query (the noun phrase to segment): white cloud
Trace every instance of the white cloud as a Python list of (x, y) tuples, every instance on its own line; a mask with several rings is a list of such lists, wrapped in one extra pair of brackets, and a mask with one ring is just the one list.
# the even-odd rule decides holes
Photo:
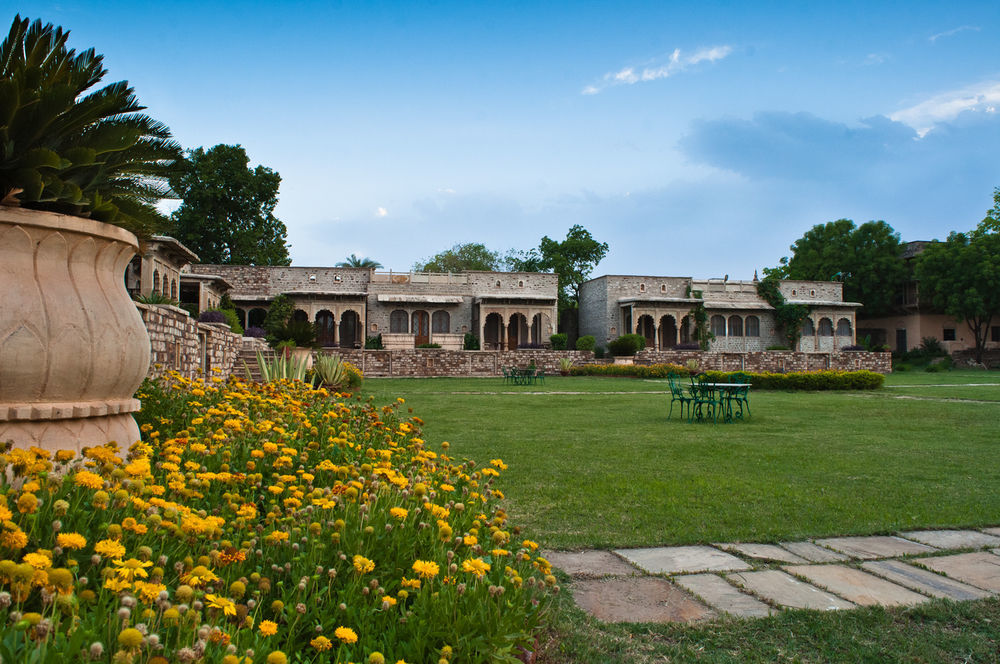
[(921, 138), (936, 124), (953, 120), (962, 112), (978, 112), (993, 113), (1000, 102), (1000, 82), (990, 81), (980, 83), (960, 89), (941, 93), (908, 108), (902, 109), (889, 115), (892, 120), (904, 123), (916, 129)]
[(387, 216), (388, 212), (386, 208), (380, 206), (376, 208), (375, 216), (379, 218), (383, 218)]
[(882, 64), (888, 60), (889, 56), (883, 53), (871, 53), (866, 56), (865, 63), (867, 65), (878, 65)]
[(672, 76), (702, 62), (713, 62), (723, 59), (732, 53), (732, 46), (724, 45), (699, 49), (691, 55), (683, 55), (680, 49), (675, 49), (670, 55), (665, 62), (639, 68), (627, 66), (615, 72), (606, 73), (598, 83), (584, 87), (580, 94), (589, 95), (596, 94), (609, 87), (621, 85), (630, 85), (640, 82), (648, 82)]
[(970, 30), (978, 32), (982, 29), (976, 26), (963, 25), (959, 27), (939, 33), (933, 35), (928, 38), (930, 42), (934, 43), (941, 38), (953, 36), (961, 32)]

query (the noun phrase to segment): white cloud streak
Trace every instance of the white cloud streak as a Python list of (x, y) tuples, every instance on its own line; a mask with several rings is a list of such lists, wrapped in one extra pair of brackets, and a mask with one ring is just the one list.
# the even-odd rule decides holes
[(910, 107), (895, 112), (889, 115), (890, 119), (907, 124), (915, 129), (922, 138), (936, 124), (953, 120), (961, 113), (968, 112), (995, 113), (1000, 104), (1000, 81), (989, 81), (959, 89), (941, 93)]
[(631, 85), (642, 82), (649, 82), (670, 77), (702, 62), (714, 62), (723, 59), (732, 53), (733, 47), (726, 45), (700, 49), (689, 55), (683, 55), (680, 49), (675, 49), (664, 63), (637, 68), (630, 66), (625, 67), (618, 71), (606, 73), (599, 82), (582, 88), (581, 94), (588, 95), (598, 94), (606, 88), (622, 85)]
[(388, 212), (386, 208), (381, 206), (376, 208), (375, 215), (378, 218), (383, 218), (387, 216)]
[(939, 33), (930, 36), (928, 39), (931, 43), (935, 43), (939, 39), (953, 36), (964, 31), (974, 31), (979, 32), (982, 28), (975, 26), (964, 25), (959, 27)]

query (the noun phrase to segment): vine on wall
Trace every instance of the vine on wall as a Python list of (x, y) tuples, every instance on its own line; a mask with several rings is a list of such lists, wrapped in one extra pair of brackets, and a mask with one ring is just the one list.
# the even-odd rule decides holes
[(756, 289), (758, 294), (774, 308), (776, 324), (784, 333), (787, 342), (790, 349), (795, 349), (801, 335), (802, 322), (807, 318), (810, 310), (810, 306), (799, 304), (787, 304), (779, 288), (779, 280), (772, 276), (768, 276), (757, 283)]

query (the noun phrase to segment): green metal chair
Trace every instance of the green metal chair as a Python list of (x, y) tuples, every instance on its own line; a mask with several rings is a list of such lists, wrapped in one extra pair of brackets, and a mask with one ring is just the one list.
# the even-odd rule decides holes
[(672, 373), (668, 373), (667, 379), (671, 396), (670, 410), (668, 413), (668, 421), (672, 414), (672, 409), (675, 402), (680, 402), (680, 415), (683, 419), (685, 407), (689, 410), (695, 399), (689, 393), (685, 393), (678, 376)]
[(689, 421), (696, 419), (700, 421), (712, 419), (713, 423), (717, 423), (720, 406), (717, 391), (712, 382), (708, 377), (702, 375), (697, 382), (693, 406), (689, 411), (693, 410), (693, 415), (689, 417)]
[(501, 366), (501, 368), (504, 378), (504, 383), (506, 384), (512, 382), (513, 378), (507, 367)]
[[(730, 390), (727, 395), (729, 403), (729, 408), (732, 413), (734, 418), (742, 419), (750, 415), (749, 396), (749, 387), (743, 387)], [(737, 372), (730, 375), (729, 382), (734, 383), (743, 383), (749, 385), (751, 382), (751, 378), (748, 374), (741, 372)], [(738, 411), (733, 409), (733, 405), (738, 406)]]

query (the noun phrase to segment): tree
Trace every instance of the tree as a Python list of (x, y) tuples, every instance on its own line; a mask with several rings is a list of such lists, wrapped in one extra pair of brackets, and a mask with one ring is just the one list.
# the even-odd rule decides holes
[(844, 282), (844, 300), (862, 302), (862, 314), (869, 316), (880, 316), (892, 312), (897, 293), (908, 278), (906, 268), (901, 258), (902, 247), (899, 235), (885, 221), (869, 221), (858, 227), (850, 219), (841, 219), (813, 227), (791, 246), (793, 254), (790, 259), (782, 259), (779, 267), (765, 270), (766, 275), (780, 278), (824, 281), (837, 280)]
[(250, 170), (248, 157), (243, 146), (220, 144), (206, 151), (202, 147), (189, 151), (179, 174), (171, 180), (172, 187), (184, 201), (172, 215), (177, 239), (196, 252), (203, 263), (262, 265), (290, 265), (286, 239), (287, 227), (273, 215), (281, 179), (278, 173), (262, 165)]
[(1000, 232), (1000, 187), (994, 188), (994, 207), (987, 211), (986, 217), (982, 220), (974, 233), (978, 235), (989, 233), (995, 233)]
[(346, 260), (337, 264), (336, 267), (347, 268), (364, 268), (379, 269), (383, 267), (382, 264), (375, 260), (367, 257), (361, 258), (352, 253)]
[(916, 275), (920, 283), (920, 298), (929, 298), (934, 307), (955, 318), (966, 322), (975, 339), (975, 359), (981, 363), (988, 333), (994, 316), (1000, 314), (1000, 232), (979, 232), (984, 226), (980, 223), (980, 229), (969, 234), (952, 233), (945, 242), (936, 242), (928, 245), (917, 259)]
[(598, 243), (586, 229), (579, 225), (575, 225), (568, 230), (565, 241), (557, 242), (544, 235), (540, 242), (539, 251), (545, 268), (558, 273), (559, 295), (560, 310), (579, 307), (579, 292), (583, 282), (588, 278), (591, 272), (606, 255), (609, 248), (608, 243)]
[(503, 264), (506, 270), (513, 272), (545, 272), (550, 271), (550, 268), (546, 267), (545, 262), (538, 250), (533, 248), (526, 251), (512, 249), (507, 252), (503, 259)]
[(464, 244), (457, 244), (452, 247), (437, 254), (423, 263), (418, 262), (413, 265), (414, 271), (431, 272), (497, 271), (500, 266), (500, 260), (499, 253), (491, 251), (482, 244), (476, 243), (468, 243)]

